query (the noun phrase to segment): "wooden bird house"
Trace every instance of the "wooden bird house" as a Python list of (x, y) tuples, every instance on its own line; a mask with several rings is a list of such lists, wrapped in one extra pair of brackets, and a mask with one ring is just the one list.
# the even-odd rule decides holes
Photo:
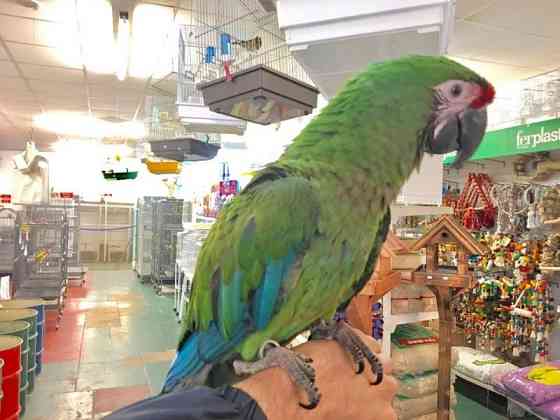
[(452, 216), (444, 215), (437, 221), (425, 235), (412, 246), (410, 250), (417, 250), (426, 249), (426, 264), (423, 268), (414, 272), (411, 279), (416, 283), (427, 286), (433, 291), (437, 298), (439, 321), (439, 362), (438, 385), (438, 420), (448, 420), (450, 412), (450, 391), (452, 327), (451, 299), (455, 290), (473, 287), (476, 281), (474, 271), (469, 269), (468, 261), (470, 255), (481, 255), (487, 252), (487, 248), (475, 240), (467, 229)]
[(389, 291), (398, 285), (402, 279), (410, 279), (410, 273), (417, 269), (422, 263), (422, 256), (417, 252), (410, 252), (407, 245), (402, 241), (393, 233), (389, 232), (380, 252), (374, 271), (369, 281), (358, 295), (354, 297), (346, 312), (347, 318), (351, 325), (369, 335), (372, 333), (372, 322), (371, 309), (373, 304), (378, 301)]

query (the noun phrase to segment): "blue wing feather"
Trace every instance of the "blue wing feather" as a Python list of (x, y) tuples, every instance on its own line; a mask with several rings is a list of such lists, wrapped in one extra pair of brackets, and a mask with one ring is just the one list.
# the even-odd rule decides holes
[(283, 281), (288, 277), (289, 270), (295, 261), (295, 253), (291, 252), (286, 256), (280, 260), (272, 261), (270, 260), (266, 267), (264, 277), (253, 298), (252, 307), (253, 305), (253, 317), (257, 330), (265, 329), (274, 314), (274, 313)]

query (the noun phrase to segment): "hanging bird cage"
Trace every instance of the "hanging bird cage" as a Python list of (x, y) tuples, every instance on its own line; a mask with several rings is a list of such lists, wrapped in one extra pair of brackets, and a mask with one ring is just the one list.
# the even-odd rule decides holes
[(178, 80), (179, 88), (178, 97), (191, 103), (199, 101), (195, 87), (201, 89), (205, 104), (212, 111), (265, 125), (309, 114), (316, 107), (318, 92), (305, 72), (290, 53), (283, 34), (278, 26), (276, 13), (265, 10), (257, 0), (187, 0), (181, 4), (190, 11), (190, 22), (181, 29)]

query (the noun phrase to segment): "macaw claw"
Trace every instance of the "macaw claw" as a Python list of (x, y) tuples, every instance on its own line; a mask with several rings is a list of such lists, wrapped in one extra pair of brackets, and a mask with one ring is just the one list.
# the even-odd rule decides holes
[(356, 374), (361, 374), (364, 370), (366, 359), (370, 365), (372, 371), (376, 377), (375, 381), (370, 385), (376, 385), (382, 382), (383, 378), (383, 366), (377, 357), (355, 332), (343, 321), (333, 321), (328, 322), (322, 321), (312, 329), (311, 335), (311, 339), (331, 339), (337, 341), (350, 355), (355, 366), (355, 370)]
[(260, 359), (254, 362), (246, 362), (237, 360), (232, 363), (236, 374), (240, 376), (255, 374), (265, 369), (278, 367), (285, 371), (296, 386), (305, 392), (308, 398), (308, 403), (306, 404), (300, 402), (300, 406), (306, 409), (312, 409), (316, 407), (321, 399), (321, 395), (315, 384), (316, 375), (314, 369), (311, 365), (312, 359), (302, 354), (287, 349), (272, 341), (267, 341), (261, 348), (260, 355)]

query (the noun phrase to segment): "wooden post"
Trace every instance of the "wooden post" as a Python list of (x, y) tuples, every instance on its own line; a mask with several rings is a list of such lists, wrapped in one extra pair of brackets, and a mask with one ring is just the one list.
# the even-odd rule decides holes
[(468, 273), (468, 257), (465, 249), (459, 245), (458, 247), (457, 254), (457, 270), (458, 274), (464, 275)]
[(432, 272), (437, 271), (438, 265), (437, 245), (430, 244), (426, 249), (426, 271), (428, 272)]
[(429, 286), (436, 296), (438, 306), (439, 318), (439, 360), (438, 383), (438, 420), (449, 420), (450, 416), (451, 359), (451, 341), (452, 319), (450, 305), (450, 301), (451, 295), (449, 287), (441, 286)]

